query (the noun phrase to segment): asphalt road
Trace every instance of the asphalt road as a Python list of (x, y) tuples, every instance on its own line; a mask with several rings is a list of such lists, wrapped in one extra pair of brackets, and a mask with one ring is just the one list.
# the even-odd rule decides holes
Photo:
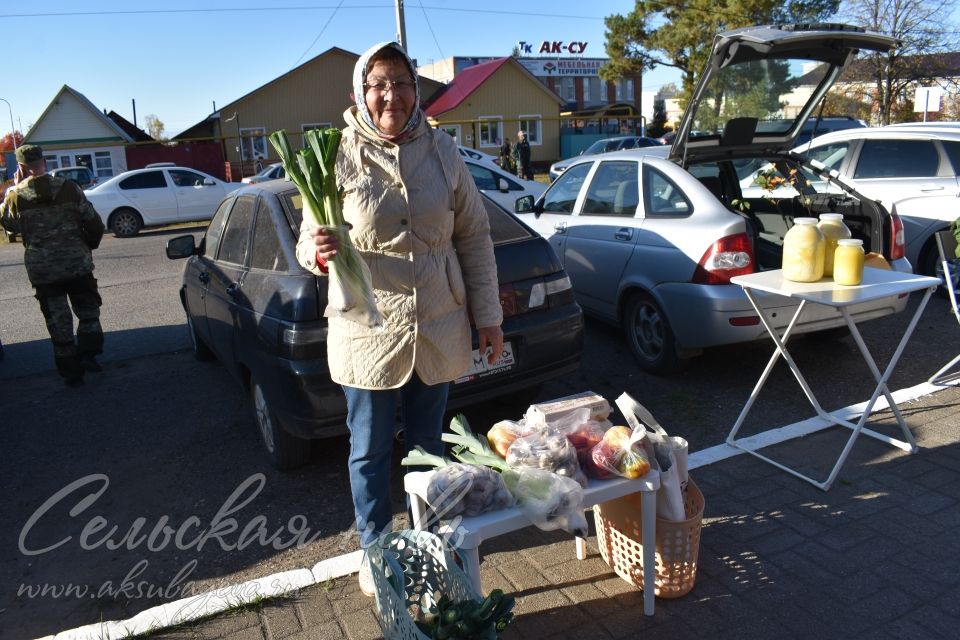
[[(203, 228), (150, 232), (126, 241), (107, 236), (94, 258), (104, 300), (103, 319), (106, 334), (105, 370), (79, 389), (66, 389), (53, 371), (52, 354), (40, 314), (22, 269), (21, 245), (0, 245), (0, 333), (8, 355), (0, 364), (0, 482), (5, 494), (0, 508), (0, 638), (33, 638), (101, 620), (123, 619), (149, 607), (190, 594), (196, 592), (314, 563), (355, 548), (345, 466), (347, 442), (344, 437), (315, 442), (312, 463), (292, 473), (276, 473), (264, 460), (243, 390), (216, 364), (193, 361), (177, 296), (181, 265), (162, 256), (168, 238)], [(618, 330), (590, 321), (582, 369), (543, 388), (541, 401), (590, 389), (612, 400), (625, 390), (645, 405), (672, 434), (685, 436), (694, 451), (722, 442), (772, 351), (769, 341), (710, 350), (675, 377), (659, 378), (645, 374), (633, 363)], [(850, 337), (797, 337), (792, 352), (827, 410), (866, 400), (874, 385)], [(892, 390), (921, 383), (956, 351), (958, 328), (944, 299), (932, 299), (890, 384)], [(809, 416), (809, 407), (786, 367), (779, 364), (743, 432), (787, 424)], [(901, 315), (864, 324), (863, 332), (878, 361), (885, 363), (910, 317)], [(519, 418), (516, 408), (495, 403), (466, 412), (475, 428), (482, 429), (501, 417)], [(395, 484), (395, 513), (404, 512), (399, 479)]]

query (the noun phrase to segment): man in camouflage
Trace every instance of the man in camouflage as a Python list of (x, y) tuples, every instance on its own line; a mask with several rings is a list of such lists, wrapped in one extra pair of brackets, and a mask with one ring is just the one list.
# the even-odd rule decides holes
[[(0, 224), (9, 231), (21, 235), (24, 248), (24, 263), (53, 343), (56, 368), (69, 386), (82, 385), (84, 371), (100, 371), (96, 356), (102, 352), (103, 334), (99, 319), (101, 300), (93, 273), (92, 250), (99, 245), (104, 229), (102, 221), (77, 184), (65, 179), (47, 175), (41, 148), (35, 145), (23, 145), (16, 150), (18, 168), (15, 176), (16, 186), (8, 191), (0, 208)], [(75, 340), (71, 308), (79, 321)]]

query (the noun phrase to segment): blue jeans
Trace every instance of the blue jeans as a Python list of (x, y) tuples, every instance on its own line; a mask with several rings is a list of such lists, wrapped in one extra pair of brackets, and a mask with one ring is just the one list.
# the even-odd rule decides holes
[(403, 423), (405, 444), (408, 452), (419, 445), (432, 454), (443, 455), (444, 447), (441, 437), (449, 387), (449, 383), (425, 385), (414, 372), (410, 381), (398, 389), (382, 390), (367, 390), (343, 386), (347, 401), (348, 413), (347, 423), (350, 433), (350, 452), (348, 464), (353, 502), (361, 546), (366, 549), (380, 534), (392, 531), (391, 478), (391, 463), (397, 414), (397, 401), (400, 400), (400, 417)]

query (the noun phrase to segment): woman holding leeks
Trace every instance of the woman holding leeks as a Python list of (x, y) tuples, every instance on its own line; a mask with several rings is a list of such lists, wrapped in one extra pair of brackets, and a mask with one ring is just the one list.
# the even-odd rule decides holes
[[(435, 455), (443, 452), (441, 436), (449, 383), (468, 370), (472, 348), (468, 306), (477, 329), (480, 350), (494, 363), (503, 346), (497, 275), (486, 210), (451, 136), (429, 127), (419, 107), (419, 88), (414, 67), (398, 43), (383, 43), (370, 48), (357, 62), (353, 75), (355, 104), (344, 113), (346, 123), (336, 161), (336, 177), (343, 194), (343, 214), (352, 242), (369, 267), (374, 297), (383, 322), (379, 327), (369, 327), (334, 314), (329, 318), (328, 357), (332, 380), (342, 385), (347, 399), (350, 440), (349, 473), (361, 546), (367, 548), (379, 534), (391, 530), (390, 474), (397, 401), (400, 405), (407, 450), (419, 445)], [(325, 229), (304, 222), (296, 251), (301, 265), (320, 276), (329, 261), (337, 261), (337, 239)], [(361, 589), (372, 595), (372, 581), (365, 563), (360, 574)]]

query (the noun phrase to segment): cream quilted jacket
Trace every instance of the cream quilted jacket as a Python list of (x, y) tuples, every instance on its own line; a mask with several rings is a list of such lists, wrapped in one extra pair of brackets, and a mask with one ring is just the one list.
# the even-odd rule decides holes
[[(399, 146), (370, 134), (355, 120), (355, 106), (344, 112), (346, 123), (337, 160), (337, 181), (344, 193), (343, 218), (352, 225), (350, 236), (370, 268), (377, 305), (384, 318), (384, 326), (372, 329), (343, 318), (329, 316), (328, 359), (333, 382), (364, 389), (394, 389), (409, 380), (414, 370), (427, 385), (450, 381), (462, 375), (469, 367), (472, 348), (467, 308), (471, 311), (477, 327), (499, 326), (502, 321), (496, 266), (485, 207), (451, 137), (421, 122), (411, 138)], [(316, 275), (323, 275), (316, 265), (315, 246), (307, 233), (311, 225), (302, 225), (297, 251), (299, 263)]]

